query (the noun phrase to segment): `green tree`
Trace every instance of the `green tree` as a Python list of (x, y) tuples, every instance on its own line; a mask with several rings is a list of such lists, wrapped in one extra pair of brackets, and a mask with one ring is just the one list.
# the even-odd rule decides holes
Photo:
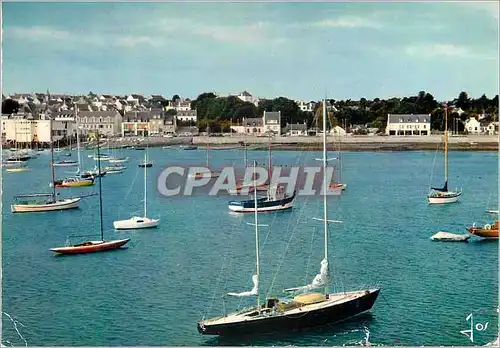
[(20, 104), (15, 100), (11, 99), (5, 99), (2, 103), (2, 114), (11, 114), (16, 113), (18, 112), (20, 108)]

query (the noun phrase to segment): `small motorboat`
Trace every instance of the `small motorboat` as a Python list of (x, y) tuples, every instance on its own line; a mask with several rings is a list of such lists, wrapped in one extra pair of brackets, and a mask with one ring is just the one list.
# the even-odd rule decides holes
[(29, 171), (28, 167), (14, 167), (10, 168), (6, 168), (6, 172), (24, 172)]
[(77, 254), (90, 253), (110, 250), (119, 248), (129, 242), (130, 238), (106, 241), (104, 240), (96, 241), (89, 241), (79, 244), (61, 247), (53, 248), (50, 249), (51, 251), (62, 254)]
[[(272, 189), (268, 190), (267, 197), (257, 198), (257, 212), (268, 212), (273, 211), (284, 210), (292, 208), (293, 202), (296, 194), (295, 190), (292, 195), (286, 195), (283, 185), (279, 185), (276, 189)], [(255, 199), (243, 201), (229, 201), (228, 206), (229, 210), (239, 213), (255, 212)]]
[(143, 161), (137, 166), (142, 167), (148, 167), (148, 168), (153, 166), (153, 162), (150, 161), (146, 162)]
[(94, 184), (94, 177), (91, 177), (87, 179), (83, 179), (76, 177), (70, 177), (72, 178), (67, 178), (60, 180), (58, 180), (54, 181), (56, 189), (57, 188), (64, 188), (79, 187), (90, 186)]
[(121, 157), (117, 158), (113, 157), (108, 160), (109, 163), (124, 163), (128, 161), (129, 159), (129, 157)]
[(347, 185), (345, 184), (339, 183), (335, 183), (331, 185), (330, 184), (329, 190), (337, 190), (339, 189), (343, 191), (346, 190)]
[(481, 227), (477, 227), (475, 223), (471, 226), (466, 228), (469, 233), (486, 239), (498, 239), (499, 234), (498, 221), (499, 220), (495, 220), (493, 224), (485, 224), (485, 225)]
[(104, 171), (99, 172), (96, 167), (94, 170), (92, 170), (85, 172), (80, 175), (81, 178), (86, 179), (93, 177), (93, 178), (106, 176), (104, 175), (108, 172)]
[(78, 166), (78, 162), (77, 161), (65, 160), (61, 160), (63, 161), (55, 162), (54, 161), (53, 166), (58, 167), (58, 166), (60, 167), (77, 166)]
[(454, 234), (452, 233), (439, 231), (429, 239), (436, 241), (451, 242), (467, 242), (471, 237), (471, 235), (465, 234)]
[(185, 146), (181, 148), (184, 150), (197, 150), (198, 148), (198, 146)]

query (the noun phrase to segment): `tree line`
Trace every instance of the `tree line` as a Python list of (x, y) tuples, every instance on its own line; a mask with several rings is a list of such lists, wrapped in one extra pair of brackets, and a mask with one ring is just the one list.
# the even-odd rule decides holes
[[(229, 128), (230, 124), (240, 124), (244, 118), (262, 117), (264, 111), (281, 111), (283, 128), (286, 124), (306, 123), (308, 127), (321, 126), (321, 103), (316, 103), (314, 111), (302, 111), (296, 101), (283, 97), (260, 100), (258, 106), (241, 100), (237, 96), (219, 97), (213, 93), (203, 93), (191, 102), (191, 108), (197, 110), (198, 126), (202, 131), (209, 124), (211, 130)], [(326, 101), (327, 106), (333, 106), (335, 111), (329, 112), (328, 119), (331, 126), (340, 125), (349, 128), (353, 125), (363, 125), (383, 131), (387, 125), (387, 114), (431, 114), (431, 126), (433, 130), (444, 130), (444, 106), (435, 99), (433, 95), (425, 91), (420, 91), (417, 95), (399, 98), (382, 99), (378, 98), (371, 100), (364, 98), (357, 100), (340, 100), (330, 99)], [(463, 91), (454, 100), (444, 102), (449, 106), (448, 117), (449, 129), (453, 123), (453, 119), (458, 119), (463, 122), (458, 122), (459, 131), (464, 131), (464, 121), (471, 117), (486, 114), (486, 121), (497, 121), (499, 108), (498, 94), (491, 99), (484, 94), (477, 99), (469, 97), (467, 93)]]

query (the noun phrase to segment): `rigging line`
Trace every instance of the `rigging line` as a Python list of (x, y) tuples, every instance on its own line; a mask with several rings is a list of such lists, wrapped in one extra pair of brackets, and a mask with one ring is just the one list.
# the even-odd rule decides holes
[[(269, 294), (272, 290), (278, 274), (284, 261), (287, 252), (294, 235), (299, 225), (298, 223), (295, 223), (291, 229), (290, 224), (292, 220), (293, 215), (291, 215), (288, 221), (288, 225), (286, 230), (291, 230), (292, 232), (286, 244), (285, 250), (282, 256), (270, 286), (267, 294)], [(308, 204), (309, 197), (307, 197), (302, 207), (299, 211), (298, 216), (296, 220), (298, 222), (301, 220), (301, 217), (306, 208)], [(309, 154), (302, 150), (302, 154), (297, 158), (296, 163), (298, 162), (301, 156), (304, 155), (304, 162)]]
[(434, 174), (437, 157), (437, 155), (441, 145), (441, 143), (438, 143), (436, 147), (436, 150), (434, 156), (432, 168), (431, 175), (429, 182), (429, 190), (432, 186), (432, 183)]
[[(286, 255), (296, 231), (297, 231), (299, 224), (295, 224), (291, 229), (291, 233), (289, 238), (286, 244), (285, 250), (282, 256), (274, 276), (271, 284), (268, 291), (268, 296), (270, 292), (271, 292), (275, 282), (278, 274), (284, 262)], [(296, 220), (299, 220), (306, 208), (308, 199), (306, 197), (306, 201), (299, 212), (299, 218)], [(289, 225), (288, 225), (286, 230), (290, 230)]]
[[(136, 170), (136, 174), (131, 184), (130, 185), (129, 190), (125, 196), (124, 199), (124, 201), (126, 201), (131, 192), (135, 182), (139, 174), (140, 170)], [(118, 211), (118, 218), (120, 218), (122, 211), (123, 213), (124, 205), (122, 204), (120, 204)]]
[(313, 248), (313, 244), (316, 231), (316, 227), (314, 225), (313, 227), (313, 233), (311, 233), (311, 238), (309, 252), (308, 260), (306, 266), (306, 270), (305, 275), (304, 284), (308, 284), (307, 282), (309, 277), (309, 273), (308, 275), (309, 269)]
[(204, 313), (203, 318), (211, 312), (213, 305), (214, 301), (215, 303), (215, 298), (216, 294), (220, 281), (222, 277), (222, 273), (224, 269), (224, 267), (226, 260), (227, 255), (224, 255), (223, 262), (222, 260), (221, 266), (214, 291), (213, 294), (211, 304), (207, 311)]

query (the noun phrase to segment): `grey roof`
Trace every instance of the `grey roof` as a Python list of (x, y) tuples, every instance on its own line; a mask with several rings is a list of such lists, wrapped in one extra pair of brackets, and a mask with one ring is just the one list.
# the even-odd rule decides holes
[(89, 104), (82, 103), (78, 103), (76, 104), (75, 104), (79, 111), (90, 111), (91, 109)]
[(262, 126), (262, 119), (260, 118), (247, 118), (243, 119), (243, 125), (248, 127), (255, 126)]
[(164, 123), (168, 125), (169, 124), (175, 124), (176, 116), (170, 114), (166, 114), (168, 115), (165, 115), (164, 119)]
[(430, 114), (389, 114), (388, 117), (388, 123), (417, 123), (415, 122), (424, 123), (430, 123), (431, 119), (431, 118)]
[(124, 122), (133, 122), (137, 120), (137, 121), (146, 122), (151, 118), (151, 114), (150, 111), (129, 111), (124, 114), (123, 119)]
[(243, 96), (252, 96), (249, 92), (245, 91), (244, 91), (240, 94)]
[[(74, 110), (65, 110), (61, 111), (53, 112), (52, 115), (54, 117), (61, 118), (65, 118), (74, 117), (75, 115), (75, 114)], [(80, 117), (81, 115), (81, 113), (83, 112), (79, 112)]]
[(280, 111), (274, 112), (268, 112), (264, 111), (264, 116), (266, 123), (267, 123), (272, 120), (276, 121), (279, 123), (281, 118), (281, 114)]

